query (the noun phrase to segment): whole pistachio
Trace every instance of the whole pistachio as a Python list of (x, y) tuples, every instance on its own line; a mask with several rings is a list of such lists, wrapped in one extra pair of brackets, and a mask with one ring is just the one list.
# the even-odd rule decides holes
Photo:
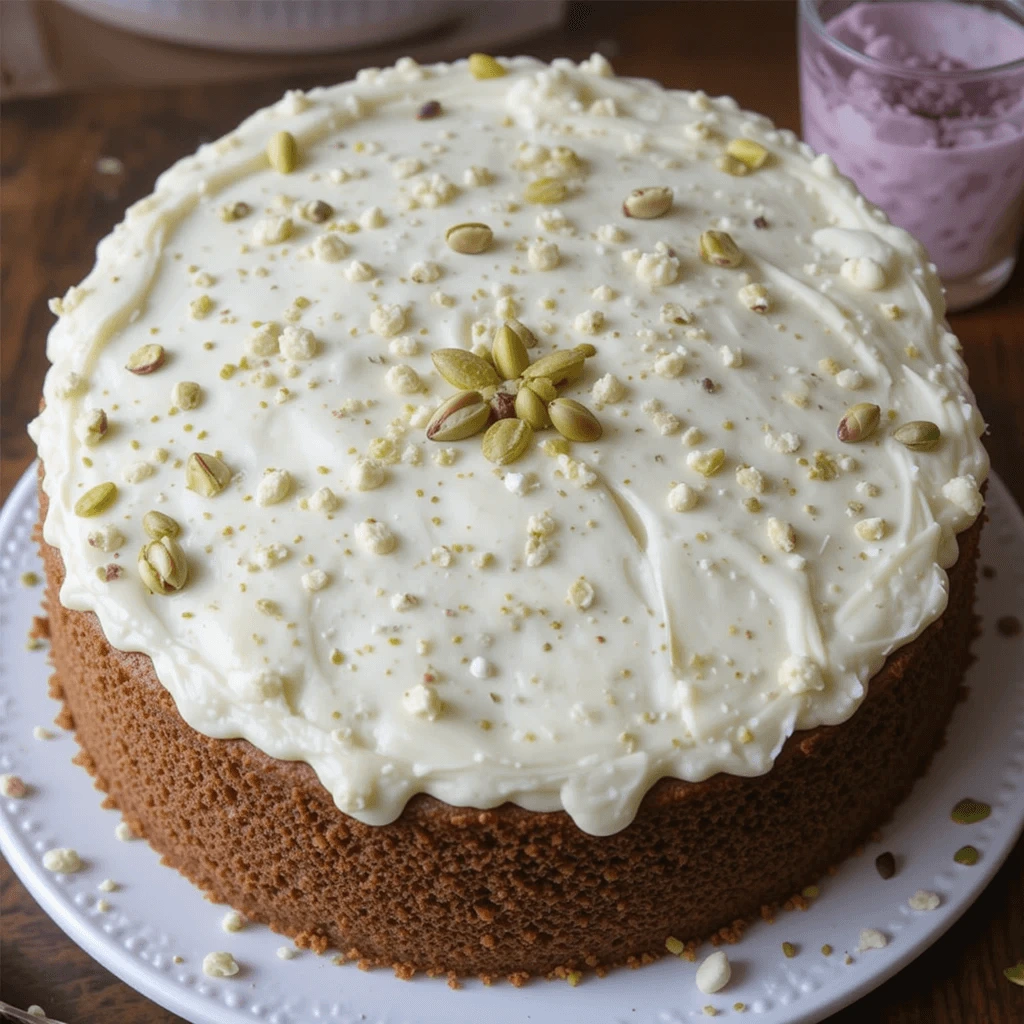
[(467, 60), (470, 73), (474, 78), (479, 80), (503, 77), (507, 74), (507, 70), (492, 56), (482, 53), (472, 53)]
[(726, 154), (741, 163), (749, 170), (756, 170), (763, 166), (769, 157), (769, 152), (765, 147), (753, 140), (745, 138), (735, 138), (729, 142), (726, 148)]
[(185, 470), (187, 488), (205, 497), (213, 497), (220, 493), (230, 482), (232, 473), (228, 466), (216, 456), (203, 453), (191, 453), (187, 460)]
[(484, 358), (466, 350), (453, 348), (443, 348), (434, 351), (431, 356), (434, 366), (445, 380), (454, 386), (463, 390), (478, 390), (484, 387), (498, 385), (501, 380), (495, 368)]
[(524, 384), (517, 393), (514, 400), (514, 414), (520, 419), (529, 424), (533, 430), (543, 430), (551, 424), (546, 403), (530, 384)]
[(555, 350), (532, 363), (523, 371), (522, 375), (527, 381), (542, 377), (547, 378), (557, 387), (576, 380), (582, 374), (585, 358), (583, 354), (574, 350)]
[(700, 254), (703, 261), (712, 265), (725, 268), (736, 268), (743, 262), (743, 254), (729, 234), (725, 232), (714, 230), (707, 230), (700, 235)]
[(625, 216), (640, 219), (653, 219), (661, 217), (669, 211), (673, 202), (673, 193), (671, 189), (663, 186), (654, 186), (632, 190), (623, 202), (623, 212)]
[(138, 558), (138, 570), (143, 582), (152, 593), (166, 596), (181, 590), (188, 578), (188, 565), (186, 557), (182, 549), (172, 537), (166, 536), (143, 545)]
[(879, 423), (881, 410), (878, 405), (870, 403), (858, 403), (846, 410), (838, 426), (837, 436), (840, 441), (848, 443), (855, 443), (865, 440), (874, 433)]
[(476, 434), (486, 426), (490, 417), (490, 407), (476, 390), (467, 390), (453, 396), (439, 406), (426, 427), (426, 435), (428, 439), (442, 443), (463, 440)]
[(935, 449), (941, 440), (941, 430), (935, 423), (928, 421), (911, 421), (902, 425), (893, 432), (893, 437), (899, 442), (908, 448), (915, 451), (930, 451)]
[(476, 222), (468, 222), (454, 225), (446, 230), (445, 237), (446, 245), (455, 252), (462, 254), (480, 254), (489, 248), (493, 240), (493, 231), (488, 225)]
[(152, 510), (144, 514), (142, 522), (145, 533), (153, 540), (158, 540), (164, 537), (176, 538), (180, 532), (180, 525), (171, 517), (158, 511)]
[(86, 518), (98, 515), (105, 511), (112, 505), (118, 494), (118, 487), (112, 482), (103, 482), (91, 488), (79, 497), (74, 506), (75, 515)]
[(483, 455), (491, 462), (500, 465), (506, 465), (516, 461), (526, 453), (532, 440), (533, 432), (528, 424), (517, 418), (498, 420), (489, 427), (483, 438), (482, 445)]
[(492, 349), (492, 358), (499, 374), (506, 380), (513, 380), (519, 377), (530, 364), (530, 359), (526, 345), (510, 324), (506, 321), (495, 333)]
[(600, 423), (591, 411), (580, 403), (568, 398), (557, 398), (547, 406), (547, 412), (555, 429), (566, 439), (576, 442), (594, 442), (602, 436), (603, 431)]
[(298, 147), (295, 137), (288, 131), (279, 131), (273, 135), (267, 143), (266, 154), (271, 166), (280, 173), (287, 174), (295, 170), (298, 162)]
[(568, 190), (565, 184), (560, 179), (551, 177), (541, 177), (529, 183), (524, 190), (524, 198), (526, 202), (533, 204), (554, 205), (565, 199)]
[(147, 344), (134, 351), (129, 357), (125, 368), (137, 375), (147, 375), (158, 369), (164, 364), (166, 357), (165, 349), (160, 344)]

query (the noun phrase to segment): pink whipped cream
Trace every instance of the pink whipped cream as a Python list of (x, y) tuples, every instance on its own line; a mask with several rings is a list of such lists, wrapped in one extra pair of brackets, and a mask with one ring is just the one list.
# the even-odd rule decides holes
[(1001, 279), (981, 288), (987, 295), (999, 288), (1012, 269), (1020, 229), (1024, 180), (1024, 67), (974, 76), (968, 73), (1024, 60), (1024, 27), (994, 11), (967, 4), (922, 0), (915, 2), (863, 2), (853, 4), (827, 22), (825, 31), (856, 54), (832, 45), (805, 20), (801, 38), (801, 85), (804, 138), (814, 149), (830, 154), (841, 171), (854, 180), (863, 193), (924, 244), (951, 291), (951, 305), (966, 305), (983, 297), (975, 286), (973, 299), (955, 300), (955, 281), (996, 275)]

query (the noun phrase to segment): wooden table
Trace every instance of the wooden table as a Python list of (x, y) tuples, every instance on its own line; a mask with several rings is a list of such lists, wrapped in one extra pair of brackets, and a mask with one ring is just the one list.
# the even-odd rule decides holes
[[(45, 301), (80, 280), (92, 265), (94, 245), (120, 219), (125, 206), (150, 192), (156, 175), (170, 163), (233, 127), (243, 116), (279, 97), (284, 89), (346, 79), (362, 64), (384, 63), (387, 54), (317, 59), (315, 75), (294, 73), (295, 61), (257, 61), (250, 80), (17, 101), (6, 105), (2, 117), (3, 188), (0, 203), (2, 218), (2, 456), (0, 486), (4, 498), (34, 456), (24, 426), (34, 413), (45, 368), (44, 341), (52, 320)], [(600, 44), (620, 73), (653, 77), (666, 84), (734, 95), (744, 107), (761, 110), (786, 127), (799, 130), (793, 6), (786, 2), (692, 2), (671, 4), (623, 3), (573, 4), (564, 30), (522, 44), (521, 52), (582, 58)], [(1024, 1018), (1024, 990), (1006, 983), (1001, 970), (1024, 957), (1024, 841), (976, 903), (950, 932), (903, 972), (862, 1001), (832, 1018), (833, 1024), (1019, 1024)], [(71, 943), (43, 913), (3, 863), (2, 894), (2, 996), (21, 1008), (37, 1002), (66, 1023), (164, 1024), (180, 1020), (122, 984)], [(995, 469), (1024, 505), (1024, 263), (1004, 292), (978, 309), (950, 318), (963, 344), (977, 398), (991, 428), (988, 444)], [(114, 155), (124, 163), (124, 173), (100, 174), (97, 159)]]

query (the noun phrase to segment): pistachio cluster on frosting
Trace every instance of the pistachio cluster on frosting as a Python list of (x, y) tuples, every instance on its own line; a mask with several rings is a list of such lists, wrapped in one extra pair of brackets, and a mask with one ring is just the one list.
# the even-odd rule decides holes
[(943, 326), (940, 288), (916, 244), (855, 195), (829, 162), (732, 102), (616, 78), (602, 57), (577, 64), (475, 56), (468, 62), (423, 67), (408, 59), (332, 89), (292, 94), (170, 170), (101, 247), (94, 274), (56, 301), (45, 412), (34, 424), (51, 501), (45, 532), (66, 559), (65, 601), (96, 611), (112, 642), (145, 648), (188, 722), (210, 735), (248, 736), (274, 756), (308, 760), (345, 810), (371, 823), (391, 820), (415, 790), (477, 807), (508, 798), (568, 812), (591, 832), (618, 829), (654, 777), (764, 772), (790, 729), (848, 718), (884, 655), (941, 612), (956, 532), (979, 514), (986, 463), (956, 341)]

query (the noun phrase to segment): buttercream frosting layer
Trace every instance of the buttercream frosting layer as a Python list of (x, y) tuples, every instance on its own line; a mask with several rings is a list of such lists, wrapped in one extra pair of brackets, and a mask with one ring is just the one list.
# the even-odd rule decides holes
[[(46, 468), (46, 540), (61, 550), (67, 573), (60, 599), (70, 608), (94, 610), (114, 647), (147, 653), (188, 724), (212, 737), (244, 737), (272, 756), (309, 762), (342, 810), (367, 823), (387, 823), (421, 790), (455, 805), (564, 809), (589, 833), (622, 829), (656, 778), (765, 773), (793, 730), (847, 720), (884, 659), (942, 613), (958, 533), (978, 516), (988, 463), (957, 340), (946, 328), (940, 284), (920, 245), (859, 196), (829, 161), (733, 102), (619, 77), (597, 56), (584, 63), (507, 60), (502, 77), (474, 79), (466, 63), (363, 71), (353, 83), (287, 97), (173, 167), (99, 247), (94, 271), (55, 305), (45, 410), (30, 428)], [(430, 358), (442, 347), (489, 352), (496, 329), (514, 318), (534, 334), (530, 359), (585, 343), (597, 350), (561, 393), (589, 405), (603, 426), (600, 440), (556, 448), (554, 431), (537, 432), (521, 460), (499, 467), (484, 458), (479, 438), (430, 442), (424, 431), (437, 406), (456, 392)], [(155, 510), (175, 520), (188, 580), (150, 549), (166, 593), (136, 563)], [(670, 189), (671, 208), (651, 220), (626, 215), (622, 204), (635, 188)], [(494, 234), (482, 253), (455, 252), (445, 240), (453, 225), (477, 223)], [(704, 232), (727, 232), (739, 251), (726, 267), (700, 257)], [(900, 428), (921, 420), (937, 426), (942, 439), (928, 450), (900, 443)], [(848, 438), (851, 406), (877, 406), (878, 424), (860, 440)], [(296, 167), (290, 166), (268, 142), (281, 130), (295, 137)], [(753, 140), (769, 154), (759, 163), (735, 139)], [(91, 489), (116, 484), (109, 504)]]

